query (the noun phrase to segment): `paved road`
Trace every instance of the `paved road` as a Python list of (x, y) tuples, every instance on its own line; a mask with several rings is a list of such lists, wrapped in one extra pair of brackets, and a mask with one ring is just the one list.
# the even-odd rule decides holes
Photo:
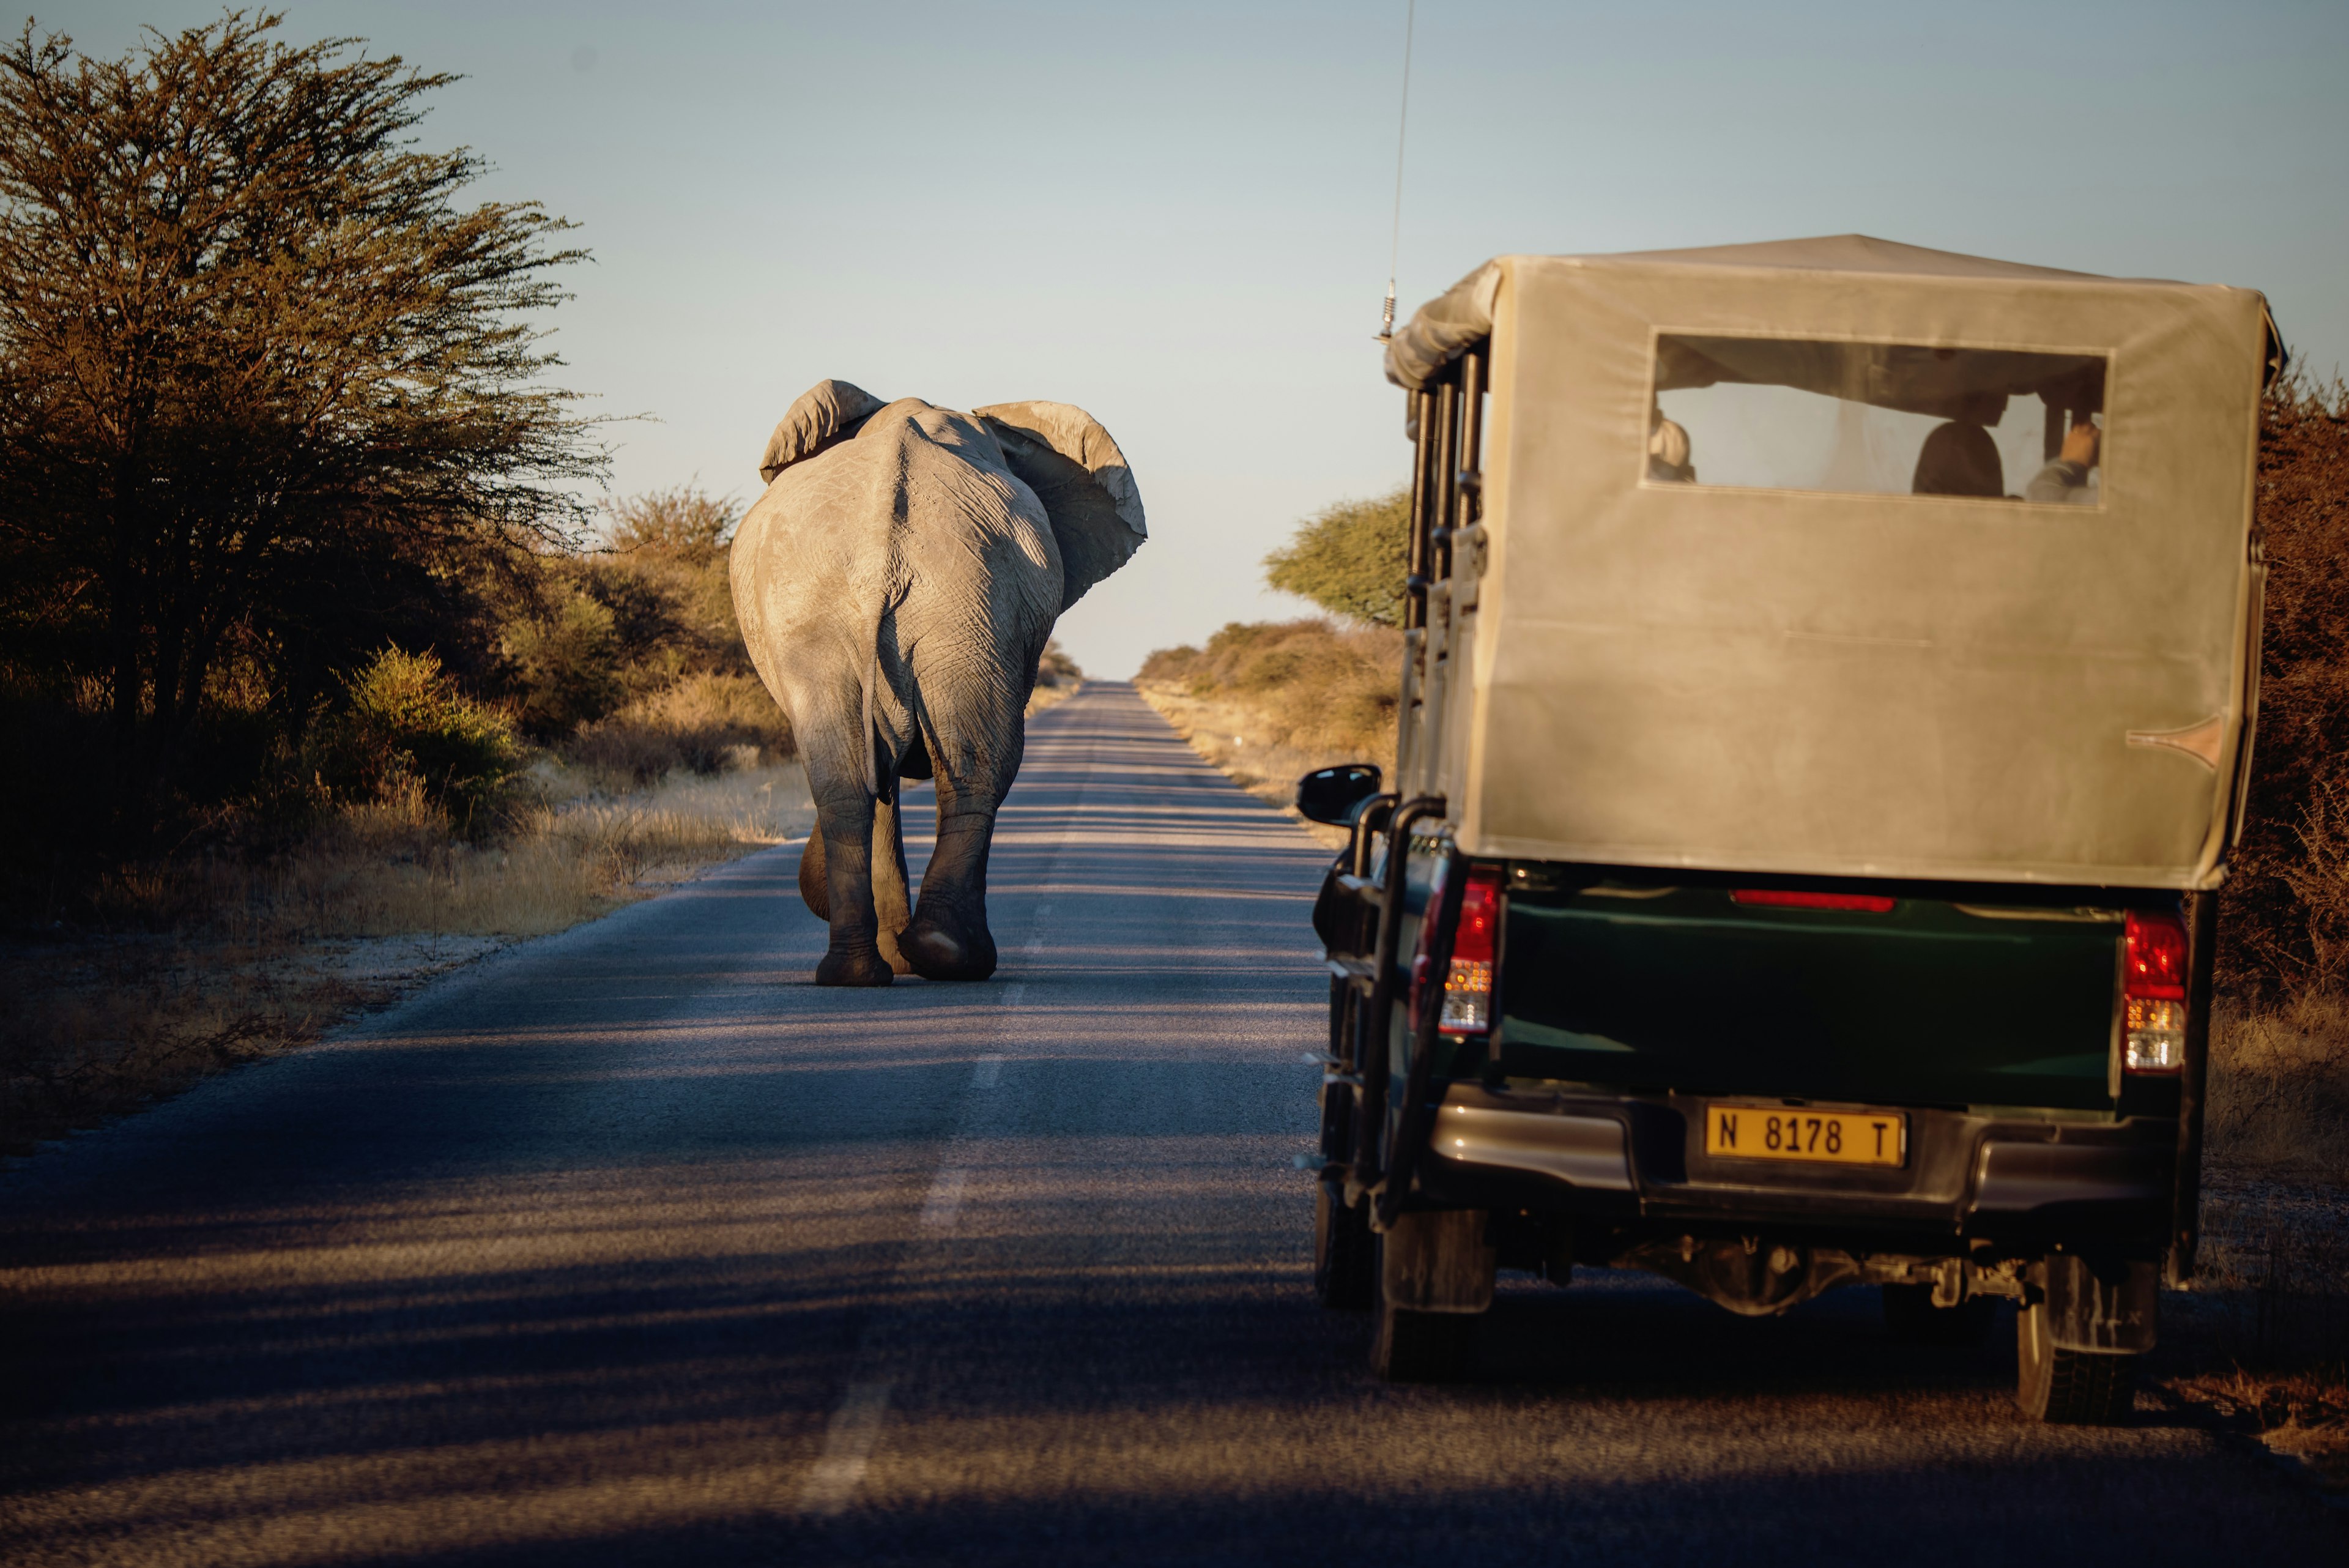
[(1126, 688), (1102, 684), (1041, 717), (998, 840), (993, 914), (1005, 968), (989, 985), (827, 993), (807, 983), (823, 932), (792, 893), (793, 850), (760, 855), (670, 896), (487, 962), (331, 1045), (242, 1073), (40, 1157), (0, 1181), (0, 1373), (16, 1416), (0, 1455), (0, 1558), (13, 1563), (1415, 1563), (2349, 1562), (2344, 1522), (2250, 1459), (2149, 1409), (2134, 1429), (2080, 1433), (2026, 1426), (2009, 1411), (2006, 1355), (1896, 1350), (1859, 1292), (1752, 1323), (1633, 1275), (1504, 1290), (1476, 1381), (1451, 1390), (1381, 1387), (1363, 1371), (1364, 1321), (1319, 1313), (1307, 1291), (1308, 1189), (1289, 1161), (1308, 1147), (1322, 982), (1305, 920), (1320, 857), (1302, 835), (1194, 760)]

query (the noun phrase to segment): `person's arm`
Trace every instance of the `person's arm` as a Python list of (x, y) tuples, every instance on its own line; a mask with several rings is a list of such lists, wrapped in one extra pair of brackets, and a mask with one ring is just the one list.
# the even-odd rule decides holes
[(2098, 460), (2101, 431), (2094, 423), (2084, 421), (2072, 427), (2066, 433), (2058, 457), (2041, 469), (2025, 489), (2024, 499), (2034, 502), (2052, 503), (2074, 503), (2085, 500), (2088, 479)]

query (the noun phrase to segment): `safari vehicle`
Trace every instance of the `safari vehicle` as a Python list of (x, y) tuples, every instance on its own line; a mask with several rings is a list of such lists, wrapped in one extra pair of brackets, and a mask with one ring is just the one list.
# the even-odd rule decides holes
[(1397, 776), (1353, 765), (1300, 781), (1304, 815), (1352, 828), (1314, 911), (1333, 977), (1317, 1199), (1316, 1282), (1329, 1305), (1376, 1309), (1373, 1366), (1391, 1378), (1441, 1377), (1458, 1368), (1503, 1265), (1566, 1282), (1574, 1264), (1651, 1269), (1741, 1314), (1776, 1314), (1838, 1285), (1878, 1287), (1890, 1329), (1922, 1341), (1981, 1339), (2002, 1298), (2017, 1307), (2020, 1406), (2048, 1421), (2110, 1422), (2128, 1411), (2135, 1360), (2154, 1345), (2160, 1284), (2193, 1269), (2215, 897), (2241, 811), (2253, 717), (2262, 568), (2251, 522), (2258, 398), (2282, 356), (2261, 296), (2226, 287), (2109, 279), (1847, 237), (1702, 250), (1493, 260), (1419, 311), (1386, 349), (1416, 447)]

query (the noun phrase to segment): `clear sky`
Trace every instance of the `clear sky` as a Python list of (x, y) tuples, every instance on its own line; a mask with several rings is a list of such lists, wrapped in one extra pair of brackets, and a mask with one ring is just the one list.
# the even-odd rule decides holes
[[(1126, 675), (1150, 649), (1305, 607), (1263, 589), (1259, 559), (1308, 511), (1402, 479), (1402, 395), (1382, 383), (1373, 335), (1387, 274), (1405, 0), (1349, 5), (533, 4), (521, 0), (286, 0), (289, 37), (357, 35), (425, 68), (462, 72), (422, 128), (433, 142), (471, 144), (497, 165), (484, 194), (536, 199), (575, 221), (595, 257), (554, 321), (568, 382), (609, 414), (652, 417), (613, 428), (616, 493), (693, 481), (748, 503), (766, 435), (797, 393), (825, 376), (954, 408), (1038, 397), (1082, 404), (1113, 432), (1135, 466), (1153, 543), (1062, 619), (1062, 640), (1092, 673)], [(1494, 253), (1649, 249), (1847, 232), (2084, 271), (2230, 283), (2266, 290), (2289, 341), (2318, 370), (2349, 361), (2349, 4), (1847, 5), (1511, 5), (1421, 0), (1398, 268), (1403, 313)], [(213, 5), (77, 0), (36, 13), (94, 54), (119, 53), (146, 24), (173, 29), (218, 16)]]

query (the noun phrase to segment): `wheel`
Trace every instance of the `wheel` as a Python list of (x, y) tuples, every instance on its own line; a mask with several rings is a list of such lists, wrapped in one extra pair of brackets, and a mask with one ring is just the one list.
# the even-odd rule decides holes
[(1376, 1294), (1375, 1255), (1366, 1204), (1345, 1208), (1334, 1198), (1330, 1183), (1316, 1183), (1314, 1284), (1321, 1305), (1333, 1310), (1361, 1311), (1372, 1306)]
[(2056, 1347), (2048, 1337), (2048, 1307), (2043, 1303), (2027, 1306), (2017, 1313), (2018, 1375), (2016, 1402), (2026, 1416), (2053, 1424), (2116, 1425), (2125, 1421), (2132, 1410), (2137, 1355), (2129, 1353), (2077, 1351)]
[(1982, 1343), (1996, 1315), (1995, 1297), (1971, 1295), (1955, 1307), (1942, 1308), (1932, 1304), (1933, 1286), (1924, 1284), (1882, 1286), (1882, 1304), (1885, 1325), (1896, 1339), (1913, 1345), (1945, 1346), (1974, 1346)]
[(1474, 1352), (1482, 1319), (1478, 1314), (1418, 1312), (1393, 1307), (1381, 1302), (1377, 1310), (1377, 1326), (1371, 1355), (1371, 1370), (1382, 1380), (1395, 1382), (1444, 1382), (1459, 1378)]

